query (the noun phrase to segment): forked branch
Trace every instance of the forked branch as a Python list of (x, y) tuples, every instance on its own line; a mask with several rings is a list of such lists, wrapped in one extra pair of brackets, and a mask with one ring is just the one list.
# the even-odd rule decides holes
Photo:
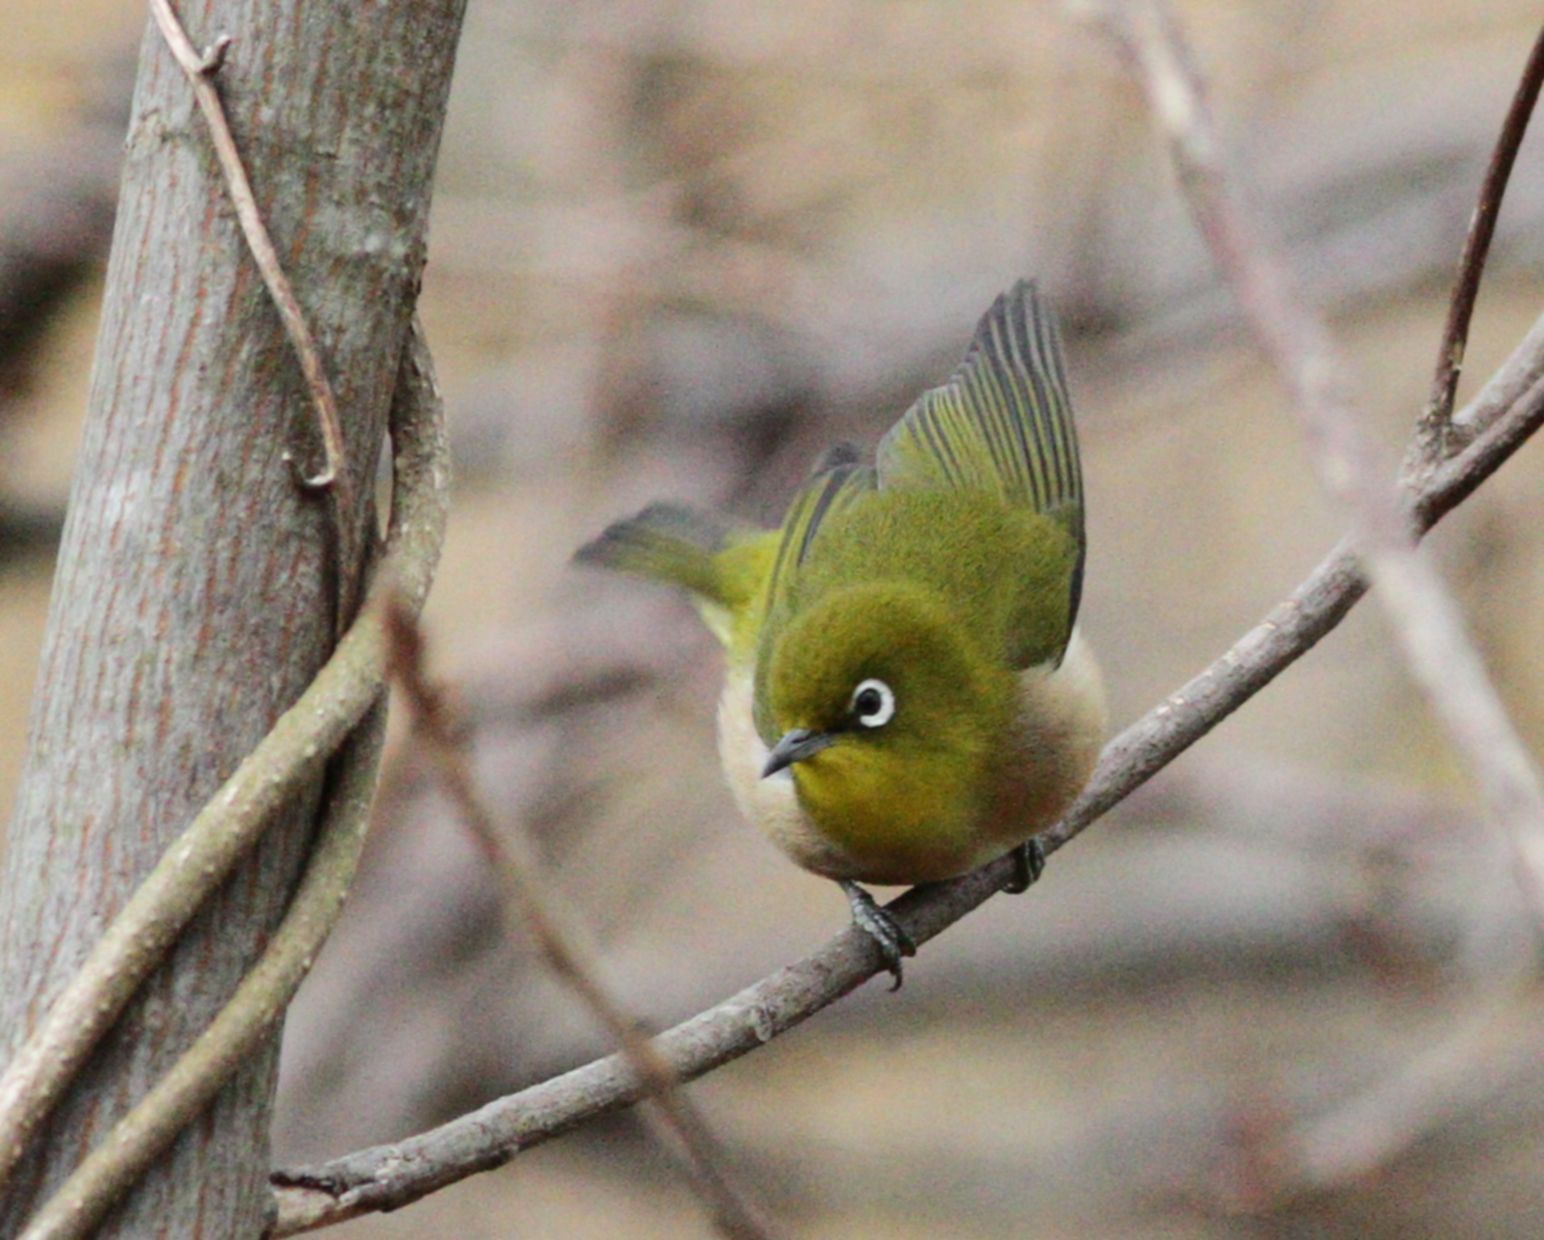
[[(1352, 539), (1374, 583), (1410, 672), (1473, 776), (1491, 814), (1512, 845), (1517, 877), (1539, 923), (1544, 926), (1544, 780), (1513, 726), (1468, 634), (1460, 610), (1428, 557), (1419, 549), (1393, 489), (1379, 476), (1362, 426), (1366, 420), (1353, 398), (1349, 370), (1323, 321), (1295, 294), (1287, 271), (1250, 208), (1240, 179), (1225, 157), (1192, 50), (1165, 0), (1114, 0), (1096, 7), (1099, 20), (1133, 68), (1171, 150), (1178, 177), (1200, 229), (1251, 325), (1293, 398), (1321, 485), (1349, 517)], [(1501, 141), (1502, 158), (1491, 166), (1477, 211), (1482, 236), (1471, 235), (1454, 303), (1444, 346), (1446, 356), (1460, 355), (1488, 239), (1510, 166), (1506, 153), (1520, 139), (1544, 69), (1544, 53), (1531, 58)]]

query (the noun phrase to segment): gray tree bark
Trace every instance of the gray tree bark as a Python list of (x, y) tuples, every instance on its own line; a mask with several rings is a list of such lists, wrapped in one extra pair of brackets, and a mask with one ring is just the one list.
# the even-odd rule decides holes
[[(331, 649), (336, 585), (327, 501), (299, 491), (282, 454), (290, 449), (313, 468), (321, 451), (299, 368), (243, 242), (190, 88), (152, 23), (142, 50), (85, 431), (58, 568), (0, 900), (0, 1037), (12, 1053), (142, 875), (305, 685)], [(182, 17), (198, 46), (227, 33), (235, 40), (217, 80), (264, 215), (313, 329), (340, 402), (359, 531), (370, 518), (368, 495), (424, 257), (428, 203), (464, 0), (386, 0), (366, 6), (311, 0), (211, 0)], [(311, 836), (318, 786), (274, 827), (147, 983), (42, 1131), (0, 1210), (0, 1235), (9, 1235), (201, 1030), (236, 986), (282, 913)], [(269, 1120), (277, 1040), (242, 1071), (105, 1226), (103, 1236), (253, 1237), (266, 1225)]]

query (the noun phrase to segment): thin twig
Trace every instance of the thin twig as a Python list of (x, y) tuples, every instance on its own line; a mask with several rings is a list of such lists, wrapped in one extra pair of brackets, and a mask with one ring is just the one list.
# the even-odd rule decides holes
[(1354, 538), (1414, 678), (1474, 776), (1490, 812), (1514, 849), (1517, 875), (1538, 921), (1544, 925), (1544, 782), (1516, 732), (1467, 633), (1460, 611), (1430, 561), (1417, 547), (1393, 493), (1380, 482), (1350, 394), (1346, 368), (1324, 325), (1291, 291), (1287, 274), (1248, 210), (1233, 170), (1228, 167), (1189, 44), (1164, 0), (1129, 0), (1099, 6), (1101, 22), (1136, 72), (1157, 123), (1168, 140), (1178, 175), (1199, 227), (1259, 339), (1289, 388), (1323, 488), (1349, 514)]
[(1466, 237), (1444, 327), (1428, 401), (1413, 448), (1428, 460), (1440, 459), (1449, 449), (1450, 420), (1465, 353), (1469, 329), (1480, 283), (1507, 185), (1544, 81), (1544, 26), (1531, 50), (1490, 159)]
[[(1520, 344), (1471, 401), (1452, 416), (1452, 434), (1461, 446), (1469, 443), (1521, 397), (1526, 391), (1544, 375), (1544, 315), (1540, 315)], [(1407, 468), (1405, 479), (1407, 486), (1417, 490), (1419, 481)]]
[(341, 912), (364, 846), (385, 727), (385, 703), (380, 699), (339, 751), (334, 785), (306, 869), (287, 912), (262, 955), (213, 1022), (176, 1063), (72, 1173), (29, 1222), (20, 1240), (86, 1240), (102, 1217), (201, 1112), (274, 1028)]
[[(1531, 367), (1518, 361), (1516, 373), (1531, 371), (1535, 376), (1526, 387), (1521, 388), (1510, 406), (1494, 413), (1468, 447), (1435, 470), (1426, 483), (1414, 492), (1418, 496), (1414, 508), (1419, 530), (1424, 531), (1464, 500), (1493, 473), (1497, 463), (1506, 459), (1526, 442), (1540, 425), (1539, 407), (1544, 401), (1544, 351)], [(1544, 332), (1532, 331), (1524, 344), (1535, 342), (1544, 350)], [(1516, 353), (1497, 374), (1504, 374), (1513, 367)]]
[(224, 64), (232, 39), (223, 34), (204, 52), (197, 51), (168, 0), (150, 0), (152, 15), (174, 57), (188, 79), (209, 128), (211, 141), (245, 240), (297, 356), (318, 421), (324, 452), (324, 467), (312, 476), (297, 470), (298, 479), (305, 488), (329, 492), (336, 537), (340, 592), (338, 615), (339, 631), (352, 619), (358, 575), (355, 552), (353, 487), (336, 399), (311, 332), (261, 214), (213, 78)]
[(325, 456), (324, 469), (301, 480), (310, 488), (321, 489), (346, 483), (345, 449), (336, 401), (311, 333), (263, 220), (212, 77), (223, 65), (232, 39), (222, 34), (207, 51), (196, 50), (168, 0), (150, 0), (151, 12), (176, 61), (187, 76), (210, 129), (211, 139), (247, 244), (295, 350), (318, 417)]
[[(373, 704), (385, 679), (385, 638), (379, 614), (359, 616), (313, 682), (207, 804), (140, 885), (0, 1075), (0, 1192), (29, 1138), (142, 981), (161, 960), (181, 930), (297, 791), (306, 785)], [(422, 331), (415, 323), (404, 357), (392, 414), (395, 484), (381, 575), (417, 607), (428, 592), (443, 540), (447, 502), (448, 468), (442, 409)]]
[(683, 1153), (690, 1178), (723, 1234), (743, 1240), (762, 1240), (777, 1234), (750, 1204), (730, 1174), (703, 1119), (679, 1087), (678, 1076), (647, 1035), (601, 983), (594, 963), (581, 947), (581, 937), (542, 886), (534, 859), (521, 837), (499, 827), (477, 790), (466, 754), (455, 738), (463, 732), (442, 694), (429, 683), (423, 665), (423, 637), (413, 610), (387, 599), (388, 664), (391, 677), (402, 687), (418, 730), (464, 825), (470, 832), (497, 880), (507, 917), (521, 921), (555, 974), (571, 986), (618, 1044), (645, 1097), (656, 1105), (644, 1112), (656, 1134)]
[[(397, 1209), (465, 1177), (503, 1164), (519, 1152), (636, 1102), (642, 1093), (635, 1073), (613, 1055), (502, 1099), (402, 1142), (360, 1150), (319, 1165), (279, 1171), (272, 1177), (279, 1208), (275, 1236), (293, 1235), (375, 1211)], [(1087, 788), (1061, 822), (1040, 837), (1048, 854), (1057, 850), (1239, 708), (1338, 624), (1368, 588), (1347, 543), (1341, 543), (1291, 594), (1211, 665), (1109, 743)], [(694, 1079), (762, 1046), (860, 986), (884, 967), (872, 939), (850, 928), (813, 953), (661, 1035), (654, 1043), (682, 1080)], [(1543, 378), (1500, 412), (1466, 449), (1431, 474), (1409, 498), (1410, 521), (1422, 534), (1493, 474), (1544, 421)], [(1006, 857), (958, 880), (908, 892), (889, 905), (916, 943), (925, 943), (998, 892), (1014, 870)], [(1515, 371), (1544, 364), (1543, 340), (1531, 361), (1515, 353), (1507, 364)]]

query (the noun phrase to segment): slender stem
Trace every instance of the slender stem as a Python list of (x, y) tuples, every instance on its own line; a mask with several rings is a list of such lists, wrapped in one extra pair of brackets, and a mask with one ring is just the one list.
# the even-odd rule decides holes
[(337, 544), (340, 590), (338, 621), (339, 632), (353, 615), (358, 578), (353, 516), (354, 496), (336, 398), (314, 339), (261, 214), (213, 78), (225, 62), (232, 40), (223, 34), (202, 54), (194, 46), (168, 0), (150, 0), (151, 12), (176, 61), (186, 75), (209, 128), (210, 138), (246, 243), (294, 349), (317, 417), (324, 453), (324, 467), (313, 475), (298, 474), (301, 482), (308, 489), (329, 491)]
[(319, 489), (346, 483), (345, 451), (336, 400), (308, 325), (282, 266), (260, 211), (212, 77), (223, 65), (232, 40), (222, 35), (208, 51), (200, 54), (188, 37), (169, 0), (150, 0), (151, 12), (177, 62), (190, 81), (197, 102), (206, 119), (215, 151), (247, 244), (295, 350), (317, 414), (325, 455), (324, 469), (304, 479), (308, 486)]
[(1544, 83), (1544, 26), (1532, 47), (1491, 156), (1471, 219), (1450, 301), (1430, 391), (1416, 447), (1432, 460), (1443, 455), (1470, 327), (1479, 286), (1511, 172)]
[(724, 1235), (743, 1240), (765, 1240), (776, 1233), (751, 1205), (726, 1168), (704, 1120), (679, 1087), (678, 1075), (637, 1023), (601, 983), (597, 966), (581, 946), (583, 938), (542, 884), (532, 852), (521, 837), (499, 825), (478, 792), (466, 754), (455, 738), (465, 733), (441, 693), (429, 683), (423, 665), (423, 636), (413, 611), (389, 599), (387, 612), (388, 662), (392, 678), (402, 687), (416, 726), (464, 825), (470, 832), (498, 882), (507, 916), (524, 924), (553, 971), (572, 987), (618, 1044), (644, 1095), (656, 1105), (645, 1113), (656, 1132), (683, 1152), (692, 1183)]

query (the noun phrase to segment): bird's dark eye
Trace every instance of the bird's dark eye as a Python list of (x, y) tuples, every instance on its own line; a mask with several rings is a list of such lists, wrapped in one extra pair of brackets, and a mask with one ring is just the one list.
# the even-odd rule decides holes
[(851, 713), (862, 727), (877, 728), (889, 722), (895, 713), (896, 706), (894, 694), (886, 683), (877, 679), (871, 678), (860, 682), (853, 692), (850, 704)]

